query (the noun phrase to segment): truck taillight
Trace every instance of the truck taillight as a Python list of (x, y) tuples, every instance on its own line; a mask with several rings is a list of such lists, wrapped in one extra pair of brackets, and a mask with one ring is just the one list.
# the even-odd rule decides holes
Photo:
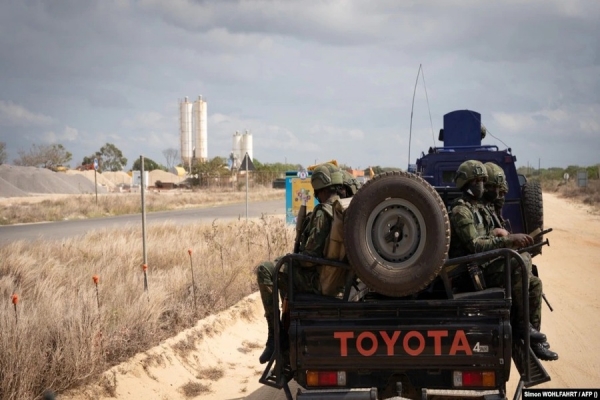
[(491, 371), (454, 371), (453, 379), (455, 387), (495, 387), (495, 372)]
[(307, 371), (306, 377), (307, 381), (307, 386), (319, 387), (328, 386), (346, 386), (346, 371)]

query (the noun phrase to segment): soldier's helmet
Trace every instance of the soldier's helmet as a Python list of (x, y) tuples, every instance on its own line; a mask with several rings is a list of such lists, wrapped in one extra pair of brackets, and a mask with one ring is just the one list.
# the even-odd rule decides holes
[(469, 182), (477, 178), (482, 178), (484, 182), (488, 179), (486, 168), (482, 162), (475, 160), (469, 160), (462, 163), (459, 167), (456, 173), (454, 180), (457, 188), (462, 189)]
[(329, 163), (325, 163), (316, 167), (313, 171), (311, 177), (311, 183), (314, 190), (320, 190), (320, 189), (332, 186), (341, 186), (343, 183), (343, 177), (342, 173), (338, 167), (333, 164)]
[(488, 177), (487, 183), (498, 186), (503, 192), (508, 192), (508, 188), (506, 180), (506, 176), (502, 168), (496, 164), (491, 162), (484, 163)]
[(351, 174), (345, 170), (342, 170), (343, 178), (343, 184), (346, 188), (347, 194), (351, 196), (355, 195), (357, 192), (361, 185), (352, 174)]

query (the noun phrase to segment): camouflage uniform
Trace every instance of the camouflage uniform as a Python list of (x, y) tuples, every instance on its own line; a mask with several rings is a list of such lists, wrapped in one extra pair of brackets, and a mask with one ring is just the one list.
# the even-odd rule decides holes
[[(302, 234), (300, 245), (300, 254), (324, 259), (324, 251), (331, 228), (332, 218), (332, 203), (340, 197), (333, 195), (326, 203), (317, 205), (309, 217), (309, 221)], [(257, 269), (258, 283), (262, 301), (265, 311), (265, 317), (272, 319), (274, 308), (272, 292), (275, 269), (275, 263), (268, 261), (260, 264)], [(295, 262), (293, 270), (293, 280), (296, 292), (320, 293), (319, 280), (317, 269), (314, 264), (302, 262)], [(278, 277), (278, 285), (283, 297), (288, 291), (288, 269), (285, 264), (280, 270)]]
[[(508, 191), (506, 177), (502, 168), (496, 164), (488, 162), (484, 164), (488, 175), (488, 180), (486, 184), (486, 191), (489, 190), (493, 195), (498, 190), (505, 193), (500, 197), (489, 197), (483, 196), (483, 203), (493, 220), (493, 228), (505, 228), (505, 222), (501, 214), (504, 196)], [(535, 328), (539, 331), (541, 323), (541, 305), (542, 283), (539, 277), (534, 275), (532, 269), (532, 259), (529, 253), (523, 252), (521, 255), (525, 262), (529, 279), (529, 293), (530, 321)], [(494, 263), (487, 268), (491, 268), (485, 277), (486, 283), (490, 286), (501, 286), (504, 279), (504, 268), (503, 260), (496, 264), (503, 264), (495, 267)], [(521, 302), (522, 288), (520, 269), (515, 267), (511, 277), (513, 288), (513, 302)], [(522, 320), (522, 315), (517, 316)]]
[[(512, 246), (511, 240), (507, 237), (494, 237), (491, 232), (495, 228), (493, 219), (487, 207), (479, 203), (474, 204), (464, 197), (453, 202), (450, 218), (451, 224), (451, 233), (450, 256), (452, 258)], [(531, 273), (532, 267), (530, 254), (522, 253), (529, 277), (529, 297), (530, 321), (538, 330), (541, 323), (541, 303), (542, 285), (541, 280)], [(523, 321), (523, 311), (524, 307), (522, 301), (523, 290), (521, 278), (521, 270), (517, 265), (516, 261), (512, 259), (511, 278), (513, 303), (517, 313), (517, 321)], [(485, 281), (488, 287), (503, 287), (505, 260), (501, 258), (482, 266)]]
[[(340, 170), (335, 165), (326, 163), (316, 167), (311, 176), (311, 185), (315, 192), (315, 196), (320, 202), (314, 209), (300, 237), (299, 254), (319, 258), (325, 258), (326, 250), (333, 221), (333, 203), (339, 200), (339, 196), (336, 194), (343, 183), (343, 176)], [(257, 267), (257, 279), (268, 327), (268, 335), (265, 349), (259, 358), (261, 364), (266, 363), (275, 351), (274, 340), (275, 323), (281, 323), (281, 321), (275, 321), (274, 315), (275, 305), (273, 301), (273, 282), (275, 271), (275, 265), (271, 262), (264, 262)], [(294, 287), (295, 292), (320, 293), (320, 285), (319, 266), (311, 263), (294, 261), (292, 270)], [(281, 268), (277, 278), (278, 285), (282, 298), (288, 291), (289, 266), (287, 265)]]

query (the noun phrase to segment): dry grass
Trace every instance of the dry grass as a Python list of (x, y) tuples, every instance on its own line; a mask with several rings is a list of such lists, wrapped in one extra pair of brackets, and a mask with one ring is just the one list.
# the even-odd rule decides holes
[(264, 346), (263, 345), (256, 342), (251, 342), (246, 340), (242, 342), (242, 347), (238, 348), (238, 349), (241, 353), (246, 354), (256, 349), (262, 348)]
[(191, 381), (183, 385), (180, 389), (186, 397), (191, 398), (195, 397), (201, 394), (210, 392), (210, 386), (203, 384), (199, 382), (193, 382)]
[(222, 378), (225, 374), (223, 369), (221, 368), (213, 367), (211, 368), (203, 369), (198, 372), (197, 378), (200, 379), (204, 379), (212, 381), (216, 381)]
[[(98, 205), (94, 195), (55, 196), (51, 199), (37, 198), (33, 197), (27, 201), (8, 198), (2, 199), (2, 207), (0, 207), (0, 225), (9, 225), (19, 223), (81, 219), (103, 217), (137, 213), (141, 212), (141, 195), (137, 193), (111, 193), (98, 196)], [(236, 191), (232, 189), (204, 189), (192, 192), (176, 191), (149, 192), (145, 194), (145, 203), (147, 212), (164, 211), (188, 208), (196, 208), (242, 202), (246, 200), (246, 191)], [(260, 201), (280, 199), (284, 199), (285, 191), (267, 188), (254, 188), (248, 194), (249, 201)]]
[[(195, 324), (198, 319), (229, 307), (256, 290), (254, 268), (260, 261), (290, 251), (293, 241), (293, 229), (278, 218), (266, 218), (256, 221), (238, 221), (218, 224), (177, 226), (172, 224), (150, 226), (147, 233), (149, 291), (144, 293), (142, 265), (142, 239), (138, 228), (90, 232), (87, 236), (59, 241), (15, 242), (0, 248), (0, 400), (36, 398), (48, 387), (60, 392), (83, 383), (116, 364)], [(197, 309), (193, 304), (190, 264), (187, 249), (192, 249), (196, 284)], [(100, 309), (96, 302), (96, 292), (92, 277), (99, 274)], [(196, 337), (191, 337), (181, 345), (183, 352), (195, 346)], [(18, 293), (20, 298), (17, 308), (18, 323), (11, 299), (12, 293)], [(114, 392), (114, 382), (107, 382), (106, 393)], [(202, 389), (190, 383), (189, 393)]]
[(557, 180), (548, 181), (544, 180), (542, 184), (543, 191), (551, 192), (555, 193), (564, 198), (568, 198), (587, 205), (590, 206), (595, 213), (600, 213), (600, 180), (588, 180), (587, 187), (577, 187), (577, 184), (573, 179), (566, 183), (563, 181), (555, 181)]

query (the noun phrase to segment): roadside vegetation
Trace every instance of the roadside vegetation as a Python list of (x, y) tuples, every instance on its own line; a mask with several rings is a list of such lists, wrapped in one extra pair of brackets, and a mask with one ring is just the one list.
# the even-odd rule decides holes
[[(519, 168), (518, 172), (526, 176), (527, 180), (539, 180), (541, 184), (543, 192), (554, 193), (563, 198), (567, 198), (584, 204), (589, 206), (596, 212), (600, 212), (600, 164), (589, 167), (570, 166), (566, 168), (561, 168), (537, 169), (523, 167)], [(585, 172), (587, 175), (586, 187), (580, 187), (578, 183), (578, 172)], [(565, 180), (565, 173), (569, 177)]]
[[(10, 225), (20, 223), (26, 223), (94, 218), (141, 213), (141, 200), (140, 193), (112, 193), (99, 195), (97, 205), (95, 194), (59, 196), (54, 199), (43, 198), (38, 201), (35, 197), (27, 198), (27, 202), (6, 198), (0, 208), (0, 225)], [(185, 192), (179, 191), (146, 192), (145, 197), (146, 212), (165, 211), (189, 208), (197, 208), (243, 202), (246, 200), (246, 192), (232, 189), (205, 189)], [(263, 188), (252, 188), (248, 195), (249, 201), (262, 201), (284, 199), (285, 192), (279, 189)]]
[[(245, 296), (256, 291), (254, 268), (261, 260), (274, 258), (289, 251), (293, 246), (294, 228), (286, 226), (283, 218), (266, 217), (258, 220), (179, 226), (171, 224), (151, 225), (148, 229), (148, 263), (146, 272), (143, 267), (141, 232), (136, 228), (96, 231), (82, 237), (58, 241), (15, 242), (0, 248), (0, 400), (39, 398), (47, 388), (60, 392), (77, 386), (97, 377), (108, 368), (158, 344), (162, 340), (194, 325), (199, 319), (232, 306)], [(147, 276), (148, 290), (144, 290), (144, 275)]]

